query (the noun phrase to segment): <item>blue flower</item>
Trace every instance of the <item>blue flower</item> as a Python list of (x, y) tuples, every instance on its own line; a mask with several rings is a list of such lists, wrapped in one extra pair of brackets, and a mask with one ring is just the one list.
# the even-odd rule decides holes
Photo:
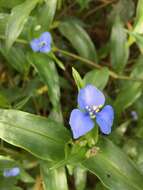
[(131, 115), (134, 121), (137, 121), (138, 119), (138, 115), (136, 111), (131, 111)]
[(35, 39), (32, 40), (30, 44), (31, 47), (34, 52), (42, 52), (46, 53), (50, 52), (51, 48), (51, 44), (52, 40), (51, 34), (48, 32), (44, 32), (39, 38)]
[(13, 177), (19, 175), (20, 171), (21, 170), (17, 167), (15, 167), (11, 169), (5, 169), (3, 173), (3, 176), (6, 177)]
[(78, 99), (78, 105), (80, 109), (73, 109), (70, 116), (70, 120), (69, 123), (71, 127), (73, 134), (74, 139), (78, 138), (81, 136), (82, 136), (91, 130), (94, 126), (94, 119), (96, 119), (96, 123), (98, 124), (100, 129), (103, 134), (109, 134), (111, 131), (112, 123), (113, 125), (114, 113), (113, 109), (110, 105), (106, 105), (103, 109), (103, 106), (105, 102), (105, 98), (102, 92), (92, 85), (88, 85), (84, 88), (83, 88), (79, 91), (77, 101)]

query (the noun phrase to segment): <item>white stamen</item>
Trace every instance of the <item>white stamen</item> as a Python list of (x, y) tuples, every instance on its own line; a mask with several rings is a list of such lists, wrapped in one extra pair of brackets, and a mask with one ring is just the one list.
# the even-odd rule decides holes
[(89, 114), (90, 118), (93, 119), (96, 117), (96, 112), (97, 114), (100, 110), (100, 108), (104, 107), (101, 105), (97, 106), (95, 105), (91, 106), (85, 106), (85, 108)]
[(47, 42), (43, 41), (41, 42), (40, 42), (39, 46), (42, 47), (46, 45), (46, 43)]
[(93, 108), (93, 109), (95, 112), (98, 107), (94, 105)]
[(85, 106), (85, 107), (88, 111), (89, 107), (89, 106)]

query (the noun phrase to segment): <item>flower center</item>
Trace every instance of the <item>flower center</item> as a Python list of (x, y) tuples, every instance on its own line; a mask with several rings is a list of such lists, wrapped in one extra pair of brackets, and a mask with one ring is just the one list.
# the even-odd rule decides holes
[(39, 46), (42, 47), (43, 47), (47, 44), (45, 43), (47, 42), (44, 41), (40, 42)]
[(102, 107), (104, 105), (100, 105), (98, 106), (94, 105), (92, 106), (86, 106), (85, 108), (89, 115), (91, 119), (94, 119), (96, 117), (96, 113), (98, 113)]

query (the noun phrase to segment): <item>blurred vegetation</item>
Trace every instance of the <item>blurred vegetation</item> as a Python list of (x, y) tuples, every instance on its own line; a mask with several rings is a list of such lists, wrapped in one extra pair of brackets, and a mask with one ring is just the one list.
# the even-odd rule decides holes
[[(7, 190), (104, 190), (108, 189), (113, 190), (143, 190), (143, 168), (143, 93), (142, 95), (143, 86), (143, 0), (26, 0), (0, 0), (0, 118), (0, 136), (1, 140), (0, 151), (0, 190)], [(104, 92), (106, 99), (106, 103), (110, 103), (114, 107), (115, 113), (115, 119), (111, 134), (108, 136), (99, 135), (98, 143), (92, 147), (83, 146), (85, 139), (74, 141), (68, 124), (70, 112), (76, 105), (77, 94), (82, 80), (86, 84), (92, 84)], [(49, 31), (52, 36), (52, 49), (50, 53), (46, 54), (32, 52), (30, 45), (31, 40), (39, 37), (44, 31)], [(8, 178), (4, 178), (3, 173), (3, 169), (18, 166), (21, 172), (19, 176)], [(97, 151), (95, 155), (88, 158), (84, 155), (95, 146)], [(92, 138), (96, 141), (98, 131), (93, 132), (97, 134)]]

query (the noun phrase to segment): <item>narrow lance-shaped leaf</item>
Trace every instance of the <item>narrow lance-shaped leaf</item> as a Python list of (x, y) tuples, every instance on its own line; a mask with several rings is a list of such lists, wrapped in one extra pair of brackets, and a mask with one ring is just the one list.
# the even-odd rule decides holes
[(48, 91), (50, 99), (54, 107), (58, 107), (60, 102), (60, 96), (59, 79), (58, 74), (56, 69), (55, 64), (52, 59), (47, 56), (46, 55), (33, 53), (34, 54), (29, 54), (29, 60), (32, 65), (35, 66), (44, 83), (48, 86)]
[(50, 100), (53, 106), (53, 110), (51, 113), (51, 117), (54, 117), (54, 120), (56, 120), (60, 122), (62, 122), (62, 116), (60, 104), (60, 91), (59, 78), (57, 70), (54, 62), (53, 59), (52, 59), (46, 55), (42, 54), (38, 54), (32, 53), (34, 54), (29, 54), (28, 60), (29, 60), (32, 65), (36, 68), (42, 80), (48, 87), (48, 92)]
[(133, 31), (136, 33), (142, 34), (143, 32), (143, 0), (138, 0), (137, 9), (136, 18)]
[(95, 69), (90, 71), (87, 73), (86, 74), (84, 77), (84, 79), (83, 79), (85, 84), (88, 85), (86, 84), (91, 84), (102, 90), (103, 90), (107, 83), (109, 78), (109, 72), (108, 68), (104, 67), (106, 68), (103, 68), (99, 70)]
[(96, 155), (96, 156), (90, 158), (82, 163), (82, 165), (88, 169), (91, 172), (97, 176), (108, 189), (117, 190), (141, 190), (143, 189), (143, 185), (142, 180), (143, 180), (143, 176), (137, 169), (134, 163), (117, 147), (110, 141), (104, 138), (102, 138), (98, 144), (100, 149)]
[[(142, 87), (142, 82), (138, 81), (126, 81), (126, 83), (123, 83), (118, 94), (114, 103), (114, 107), (116, 108), (116, 112), (117, 116), (119, 114), (134, 103), (141, 95), (142, 94), (142, 90), (141, 85)], [(130, 76), (134, 78), (142, 79), (143, 71), (143, 56), (140, 56), (137, 61), (132, 71)]]
[(5, 110), (1, 109), (0, 112), (0, 138), (11, 144), (22, 148), (28, 151), (41, 159), (46, 160), (53, 160), (57, 161), (63, 159), (64, 159), (64, 151), (65, 143), (70, 140), (70, 136), (67, 130), (63, 126), (63, 125), (50, 119), (49, 119), (31, 114), (25, 112), (13, 110)]
[(0, 107), (3, 108), (10, 108), (10, 106), (11, 106), (9, 101), (7, 97), (1, 93), (0, 94)]
[(112, 22), (114, 22), (114, 21), (117, 15), (118, 16), (119, 16), (121, 20), (125, 23), (126, 23), (131, 19), (134, 14), (135, 6), (135, 4), (133, 0), (121, 0), (117, 1), (114, 5), (110, 14), (110, 17), (109, 17)]
[(83, 88), (84, 84), (82, 79), (80, 75), (77, 70), (73, 67), (72, 68), (72, 74), (78, 89), (79, 91), (81, 87), (82, 88)]
[(111, 45), (111, 62), (114, 69), (118, 72), (122, 72), (122, 71), (127, 63), (129, 50), (128, 51), (127, 40), (127, 35), (122, 23), (118, 17), (117, 18), (114, 23), (112, 29), (110, 47)]
[(79, 54), (79, 55), (83, 57), (97, 62), (97, 55), (95, 47), (92, 41), (86, 31), (81, 27), (77, 21), (70, 19), (69, 19), (66, 21), (61, 22), (60, 27), (59, 25), (59, 30), (63, 36), (64, 36), (69, 40), (72, 45), (76, 50)]
[(41, 172), (43, 180), (43, 184), (44, 190), (68, 190), (67, 180), (66, 176), (66, 172), (64, 167), (59, 168), (50, 170), (49, 167), (50, 167), (49, 163), (43, 162), (41, 164)]
[(9, 14), (4, 13), (0, 13), (0, 34), (3, 35), (5, 31), (6, 26), (9, 16)]
[(13, 8), (7, 24), (6, 31), (6, 45), (8, 49), (10, 48), (16, 39), (20, 34), (22, 31), (24, 26), (28, 19), (30, 13), (34, 8), (38, 2), (40, 0), (26, 0), (25, 2)]
[(6, 168), (11, 168), (15, 166), (16, 166), (16, 164), (13, 159), (9, 158), (10, 157), (0, 155), (0, 169), (1, 171), (0, 172), (4, 170)]
[(10, 0), (4, 1), (6, 0), (1, 0), (0, 3), (0, 7), (5, 8), (12, 8), (17, 5), (23, 2), (25, 1), (23, 0), (16, 0), (12, 1), (14, 0)]
[(29, 68), (29, 64), (27, 60), (26, 59), (25, 55), (22, 49), (18, 47), (13, 47), (8, 51), (6, 51), (6, 49), (3, 43), (2, 45), (1, 43), (0, 48), (0, 52), (4, 57), (7, 61), (6, 63), (11, 67), (12, 67), (16, 70), (24, 75), (25, 74), (26, 74)]
[(86, 186), (86, 183), (87, 179), (86, 181), (87, 176), (87, 172), (86, 169), (80, 166), (79, 166), (75, 168), (74, 173), (74, 178), (75, 182), (76, 190), (84, 190)]
[(115, 107), (117, 111), (116, 113), (117, 115), (119, 114), (134, 103), (141, 95), (142, 91), (140, 82), (135, 82), (131, 83), (132, 82), (128, 83), (125, 83), (127, 84), (122, 86), (120, 91), (114, 103), (114, 107)]
[(53, 21), (56, 10), (57, 4), (57, 0), (51, 0), (53, 1), (49, 0), (45, 0), (45, 4), (44, 2), (42, 9), (41, 7), (40, 12), (38, 18), (39, 23), (42, 27), (42, 29), (43, 31), (48, 28), (50, 28), (51, 25)]

